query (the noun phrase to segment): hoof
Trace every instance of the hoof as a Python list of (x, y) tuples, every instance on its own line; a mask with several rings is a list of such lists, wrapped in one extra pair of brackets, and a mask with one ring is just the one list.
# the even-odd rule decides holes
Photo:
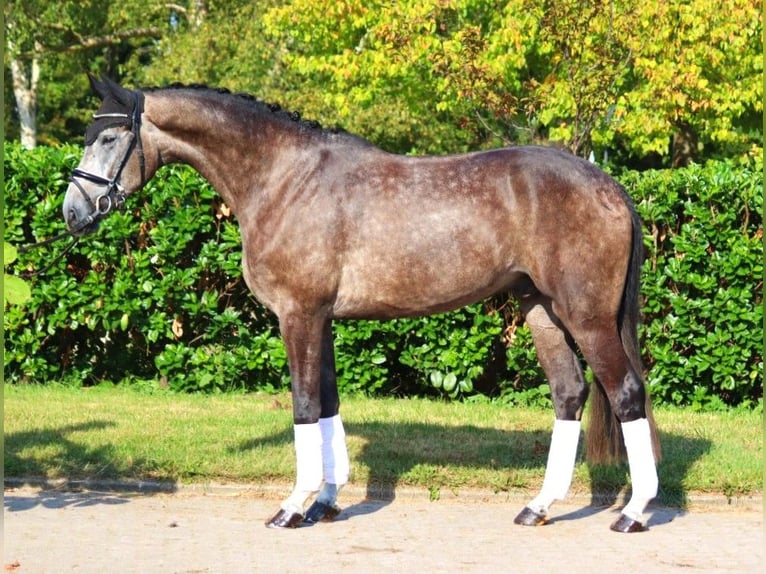
[(296, 512), (280, 509), (272, 518), (264, 524), (269, 528), (282, 529), (291, 528), (295, 528), (301, 524), (304, 518), (302, 514)]
[(308, 524), (314, 524), (318, 522), (330, 522), (336, 517), (337, 517), (341, 510), (338, 506), (334, 504), (330, 505), (320, 502), (315, 501), (308, 510), (304, 519), (304, 522)]
[(610, 527), (612, 531), (626, 533), (641, 532), (647, 530), (641, 522), (622, 514)]
[(528, 507), (525, 507), (514, 519), (515, 524), (527, 526), (540, 526), (546, 524), (547, 519), (545, 514), (538, 513), (532, 510)]

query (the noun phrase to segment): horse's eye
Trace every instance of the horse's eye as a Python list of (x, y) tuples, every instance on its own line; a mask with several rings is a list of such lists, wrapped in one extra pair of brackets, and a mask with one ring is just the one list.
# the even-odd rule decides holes
[(101, 144), (104, 145), (108, 145), (112, 144), (117, 140), (117, 136), (115, 135), (109, 134), (105, 134), (100, 137)]

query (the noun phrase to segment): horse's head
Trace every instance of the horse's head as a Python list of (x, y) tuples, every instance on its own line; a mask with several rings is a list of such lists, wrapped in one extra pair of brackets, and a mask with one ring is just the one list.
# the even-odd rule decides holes
[(103, 101), (85, 135), (85, 150), (79, 165), (72, 174), (63, 205), (63, 214), (71, 233), (75, 235), (84, 235), (97, 229), (100, 219), (113, 210), (123, 207), (126, 196), (140, 188), (146, 183), (147, 173), (141, 136), (141, 123), (144, 97), (142, 93), (129, 91), (103, 76), (101, 81), (89, 75), (91, 86)]

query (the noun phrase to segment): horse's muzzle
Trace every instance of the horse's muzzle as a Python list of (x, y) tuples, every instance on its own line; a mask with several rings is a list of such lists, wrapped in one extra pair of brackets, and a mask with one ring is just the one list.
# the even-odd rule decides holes
[(87, 216), (84, 220), (79, 218), (75, 215), (70, 213), (66, 218), (69, 231), (74, 236), (79, 237), (93, 233), (99, 228), (99, 221), (91, 216)]
[(73, 235), (79, 237), (95, 232), (99, 226), (99, 219), (90, 208), (88, 205), (78, 205), (73, 201), (69, 201), (69, 194), (64, 202), (63, 211), (63, 215), (69, 231)]

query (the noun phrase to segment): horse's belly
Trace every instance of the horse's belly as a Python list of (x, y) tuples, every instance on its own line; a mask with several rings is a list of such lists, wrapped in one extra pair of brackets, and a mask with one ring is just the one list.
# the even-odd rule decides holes
[(476, 261), (469, 265), (460, 265), (457, 259), (453, 265), (436, 266), (424, 259), (419, 261), (408, 261), (401, 265), (385, 266), (385, 261), (377, 261), (364, 271), (358, 273), (350, 272), (344, 273), (334, 306), (334, 316), (338, 318), (356, 318), (379, 319), (420, 316), (449, 311), (481, 300), (495, 293), (509, 289), (524, 274), (505, 265), (494, 265), (483, 267)]

